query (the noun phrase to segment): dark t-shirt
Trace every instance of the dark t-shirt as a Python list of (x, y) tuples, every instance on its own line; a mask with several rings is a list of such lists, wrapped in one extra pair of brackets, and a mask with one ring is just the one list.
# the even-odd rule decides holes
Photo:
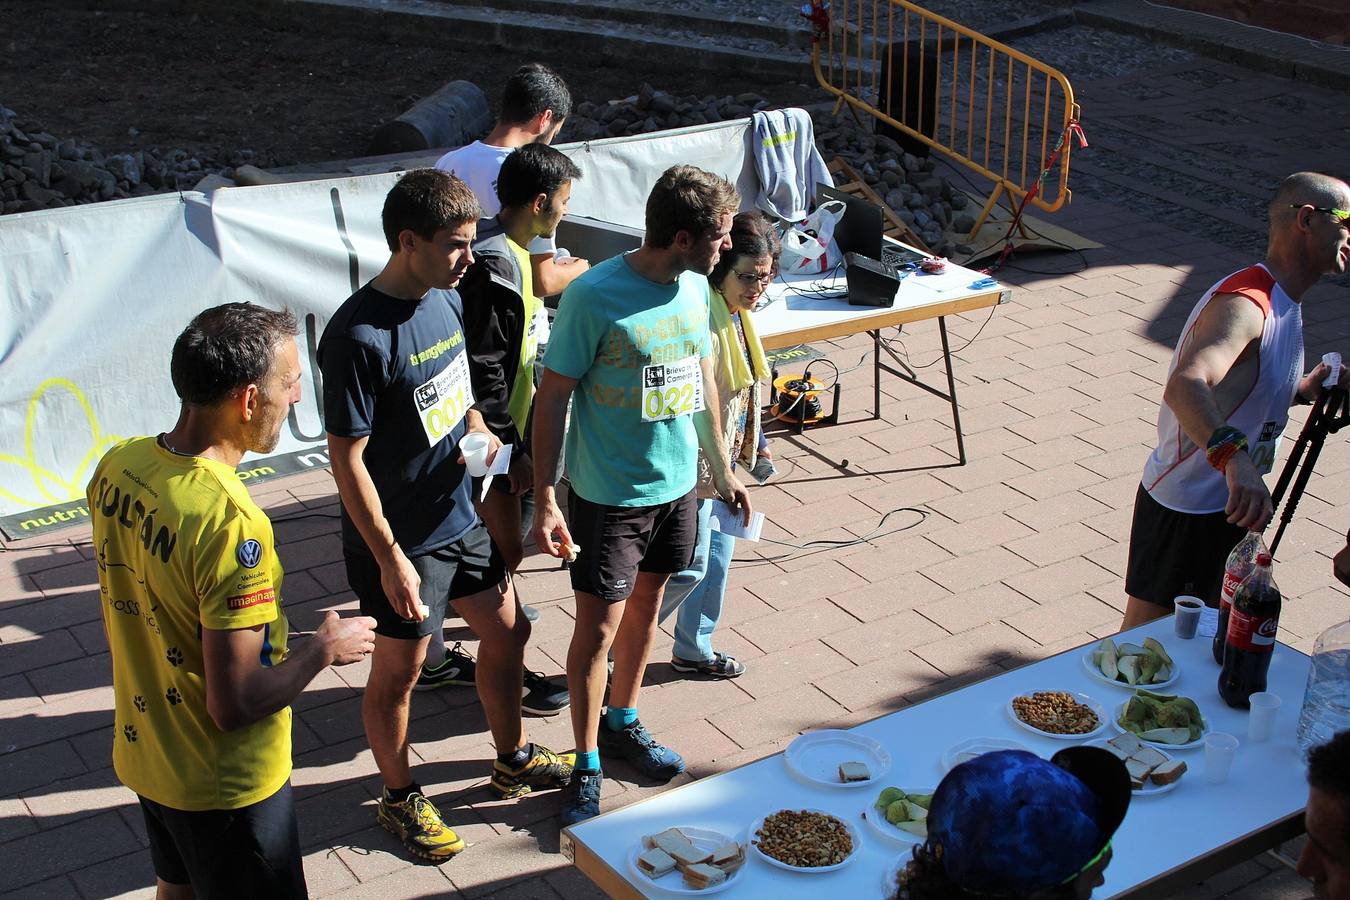
[[(370, 437), (362, 454), (396, 541), (407, 556), (421, 555), (453, 543), (473, 527), (476, 519), (464, 466), (458, 462), (458, 441), (465, 432), (464, 414), (473, 404), (460, 296), (454, 291), (431, 290), (418, 302), (391, 297), (366, 284), (341, 305), (328, 324), (319, 343), (318, 358), (323, 377), (323, 403), (326, 431), (339, 437)], [(369, 552), (343, 506), (342, 515), (343, 540), (346, 548)]]

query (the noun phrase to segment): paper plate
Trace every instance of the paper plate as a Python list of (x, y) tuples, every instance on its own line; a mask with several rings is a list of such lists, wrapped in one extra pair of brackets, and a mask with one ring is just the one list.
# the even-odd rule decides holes
[(989, 752), (1004, 750), (1016, 750), (1032, 752), (1027, 746), (1015, 740), (990, 737), (979, 737), (963, 741), (949, 748), (943, 755), (941, 762), (942, 770), (944, 774), (960, 763), (966, 761), (964, 757), (968, 754), (976, 756)]
[[(803, 734), (792, 742), (784, 752), (783, 760), (790, 772), (808, 782), (829, 787), (857, 788), (875, 785), (889, 770), (891, 763), (890, 754), (877, 741), (848, 731), (828, 729)], [(872, 775), (865, 781), (841, 782), (837, 769), (842, 762), (862, 762)]]
[(789, 872), (808, 874), (817, 874), (838, 870), (858, 857), (861, 847), (861, 835), (852, 823), (834, 814), (823, 810), (805, 808), (793, 811), (813, 812), (828, 815), (840, 821), (849, 832), (852, 842), (852, 851), (842, 862), (828, 866), (808, 867), (793, 866), (778, 860), (764, 853), (758, 848), (756, 836), (766, 817), (762, 817), (754, 822), (749, 829), (746, 842), (750, 849), (750, 854), (770, 865)]
[[(1099, 723), (1097, 728), (1087, 732), (1072, 734), (1063, 734), (1050, 732), (1039, 729), (1022, 720), (1016, 713), (1012, 701), (1018, 697), (1027, 697), (1039, 691), (1027, 691), (1010, 698), (1006, 706), (1009, 715), (1017, 725), (1034, 734), (1058, 740), (1073, 741), (1084, 741), (1099, 736), (1107, 729), (1107, 721), (1105, 712), (1100, 704), (1087, 695), (1080, 692), (1066, 691), (1074, 700), (1089, 707), (1096, 715)], [(1043, 692), (1048, 689), (1038, 689)]]
[[(862, 817), (879, 836), (898, 842), (913, 844), (922, 842), (926, 838), (911, 833), (897, 827), (889, 822), (882, 811), (875, 808), (875, 796), (873, 802), (868, 804), (862, 811)], [(936, 788), (900, 788), (907, 793), (933, 794)]]
[[(1176, 788), (1192, 771), (1188, 765), (1187, 771), (1177, 780), (1165, 785), (1158, 785), (1150, 781), (1146, 781), (1144, 787), (1132, 790), (1132, 796), (1137, 797), (1147, 797), (1166, 793)], [(1100, 739), (1089, 742), (1088, 746), (1099, 747), (1110, 750), (1107, 739)], [(1160, 747), (1156, 747), (1158, 751), (1169, 760), (1175, 758)]]
[[(1205, 735), (1211, 730), (1202, 713), (1202, 731), (1200, 737), (1192, 741), (1182, 744), (1170, 744), (1146, 740), (1140, 737), (1141, 742), (1164, 751), (1191, 750), (1203, 747)], [(1117, 732), (1127, 731), (1118, 723), (1128, 703), (1128, 699), (1115, 708), (1111, 724)]]
[(1174, 664), (1171, 668), (1171, 676), (1164, 681), (1155, 683), (1132, 685), (1127, 682), (1107, 678), (1093, 661), (1092, 654), (1098, 647), (1094, 646), (1089, 648), (1081, 658), (1084, 667), (1090, 676), (1100, 682), (1133, 691), (1139, 688), (1143, 688), (1151, 691), (1167, 687), (1175, 683), (1179, 677), (1179, 667)]
[[(654, 886), (665, 892), (681, 895), (705, 895), (722, 891), (739, 882), (746, 868), (744, 864), (720, 883), (706, 888), (695, 888), (686, 884), (678, 867), (658, 877), (654, 878), (640, 868), (637, 863), (638, 857), (647, 850), (640, 841), (628, 853), (629, 868), (638, 878), (637, 884)], [(730, 841), (732, 837), (711, 830), (682, 826), (675, 826), (688, 837), (697, 848), (711, 852)]]

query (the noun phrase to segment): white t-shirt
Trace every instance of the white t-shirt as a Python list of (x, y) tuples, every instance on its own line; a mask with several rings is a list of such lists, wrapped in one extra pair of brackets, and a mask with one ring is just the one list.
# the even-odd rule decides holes
[[(465, 182), (474, 192), (486, 218), (495, 216), (501, 210), (496, 188), (499, 170), (505, 159), (515, 148), (492, 146), (479, 141), (473, 143), (447, 153), (436, 162), (435, 168), (450, 172)], [(535, 238), (528, 247), (530, 254), (554, 254), (556, 246), (554, 236)]]

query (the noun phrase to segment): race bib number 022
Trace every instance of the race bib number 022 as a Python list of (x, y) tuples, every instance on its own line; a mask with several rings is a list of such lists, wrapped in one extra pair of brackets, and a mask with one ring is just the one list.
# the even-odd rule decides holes
[(643, 366), (642, 377), (642, 421), (654, 422), (667, 420), (701, 411), (705, 408), (701, 367), (698, 357), (689, 357), (674, 363)]
[(414, 399), (429, 446), (433, 446), (450, 433), (458, 425), (474, 402), (466, 353), (461, 352), (455, 356), (443, 370), (415, 390)]

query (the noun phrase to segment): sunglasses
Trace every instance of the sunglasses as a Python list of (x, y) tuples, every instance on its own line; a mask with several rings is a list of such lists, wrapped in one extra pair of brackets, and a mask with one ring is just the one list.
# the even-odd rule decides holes
[(1314, 211), (1330, 214), (1337, 222), (1339, 226), (1350, 228), (1350, 210), (1334, 208), (1314, 206), (1303, 204), (1290, 204), (1291, 208), (1299, 209), (1306, 205)]
[(766, 286), (772, 283), (774, 277), (773, 273), (760, 274), (751, 272), (742, 272), (733, 270), (733, 273), (742, 284), (749, 286), (757, 283)]

